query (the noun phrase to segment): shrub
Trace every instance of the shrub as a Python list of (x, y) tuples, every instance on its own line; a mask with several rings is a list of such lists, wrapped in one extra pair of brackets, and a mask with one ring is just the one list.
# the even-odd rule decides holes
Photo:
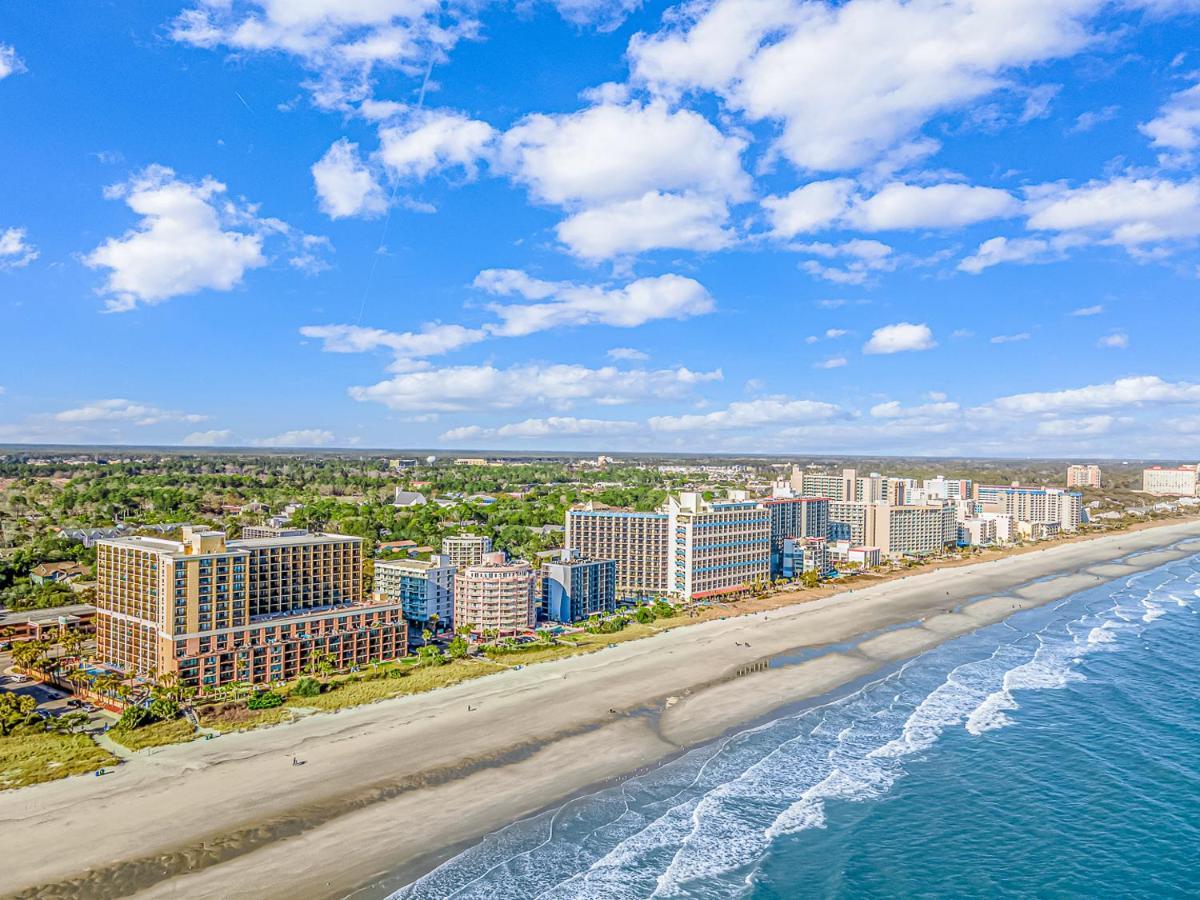
[(274, 708), (283, 704), (283, 697), (271, 691), (262, 691), (251, 695), (247, 703), (247, 708), (254, 710)]
[(321, 684), (317, 679), (305, 676), (299, 679), (291, 692), (293, 696), (308, 697), (316, 696), (320, 694), (322, 688)]
[(156, 719), (148, 708), (140, 706), (128, 706), (122, 713), (116, 727), (128, 731), (151, 723)]
[(654, 621), (656, 617), (654, 613), (649, 607), (643, 606), (639, 606), (634, 614), (635, 620), (641, 624), (648, 624)]

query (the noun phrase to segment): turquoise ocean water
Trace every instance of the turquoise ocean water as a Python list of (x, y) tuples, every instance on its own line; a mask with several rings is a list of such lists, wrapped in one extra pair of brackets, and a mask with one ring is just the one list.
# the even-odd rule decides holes
[(647, 774), (501, 830), (392, 896), (402, 898), (774, 898), (1200, 897), (1200, 560), (1198, 556), (1088, 590), (953, 641), (843, 693), (696, 750)]

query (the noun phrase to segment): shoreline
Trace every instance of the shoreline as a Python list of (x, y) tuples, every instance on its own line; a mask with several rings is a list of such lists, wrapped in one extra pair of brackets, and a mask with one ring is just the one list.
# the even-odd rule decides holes
[[(1189, 520), (1061, 543), (995, 559), (927, 569), (812, 600), (666, 630), (659, 635), (434, 691), (313, 717), (282, 727), (145, 751), (105, 778), (74, 778), (0, 794), (0, 813), (10, 857), (24, 862), (0, 874), (0, 893), (16, 896), (277, 897), (381, 897), (494, 830), (627, 777), (797, 703), (825, 695), (962, 634), (1094, 585), (1200, 552), (1200, 543), (1173, 551), (1160, 548), (1200, 536), (1200, 522)], [(69, 858), (46, 856), (51, 846), (72, 847)], [(299, 770), (289, 765), (294, 752), (308, 761)]]

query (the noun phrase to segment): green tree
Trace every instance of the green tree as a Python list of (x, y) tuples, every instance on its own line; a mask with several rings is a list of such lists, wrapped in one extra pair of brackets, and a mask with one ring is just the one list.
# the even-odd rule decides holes
[(34, 698), (28, 695), (7, 692), (0, 692), (0, 735), (8, 736), (20, 728), (40, 724), (40, 717), (36, 714), (37, 702)]

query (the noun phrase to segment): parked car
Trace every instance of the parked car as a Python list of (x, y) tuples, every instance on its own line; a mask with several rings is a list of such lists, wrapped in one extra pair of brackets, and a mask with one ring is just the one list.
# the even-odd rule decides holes
[(76, 698), (72, 698), (67, 701), (67, 706), (73, 708), (77, 709), (84, 705), (82, 701)]
[(30, 679), (27, 675), (17, 674), (12, 676), (12, 680), (17, 683), (24, 683), (29, 681)]
[(94, 705), (89, 703), (85, 703), (81, 705), (80, 709), (85, 712), (91, 713), (96, 711), (99, 709)]

